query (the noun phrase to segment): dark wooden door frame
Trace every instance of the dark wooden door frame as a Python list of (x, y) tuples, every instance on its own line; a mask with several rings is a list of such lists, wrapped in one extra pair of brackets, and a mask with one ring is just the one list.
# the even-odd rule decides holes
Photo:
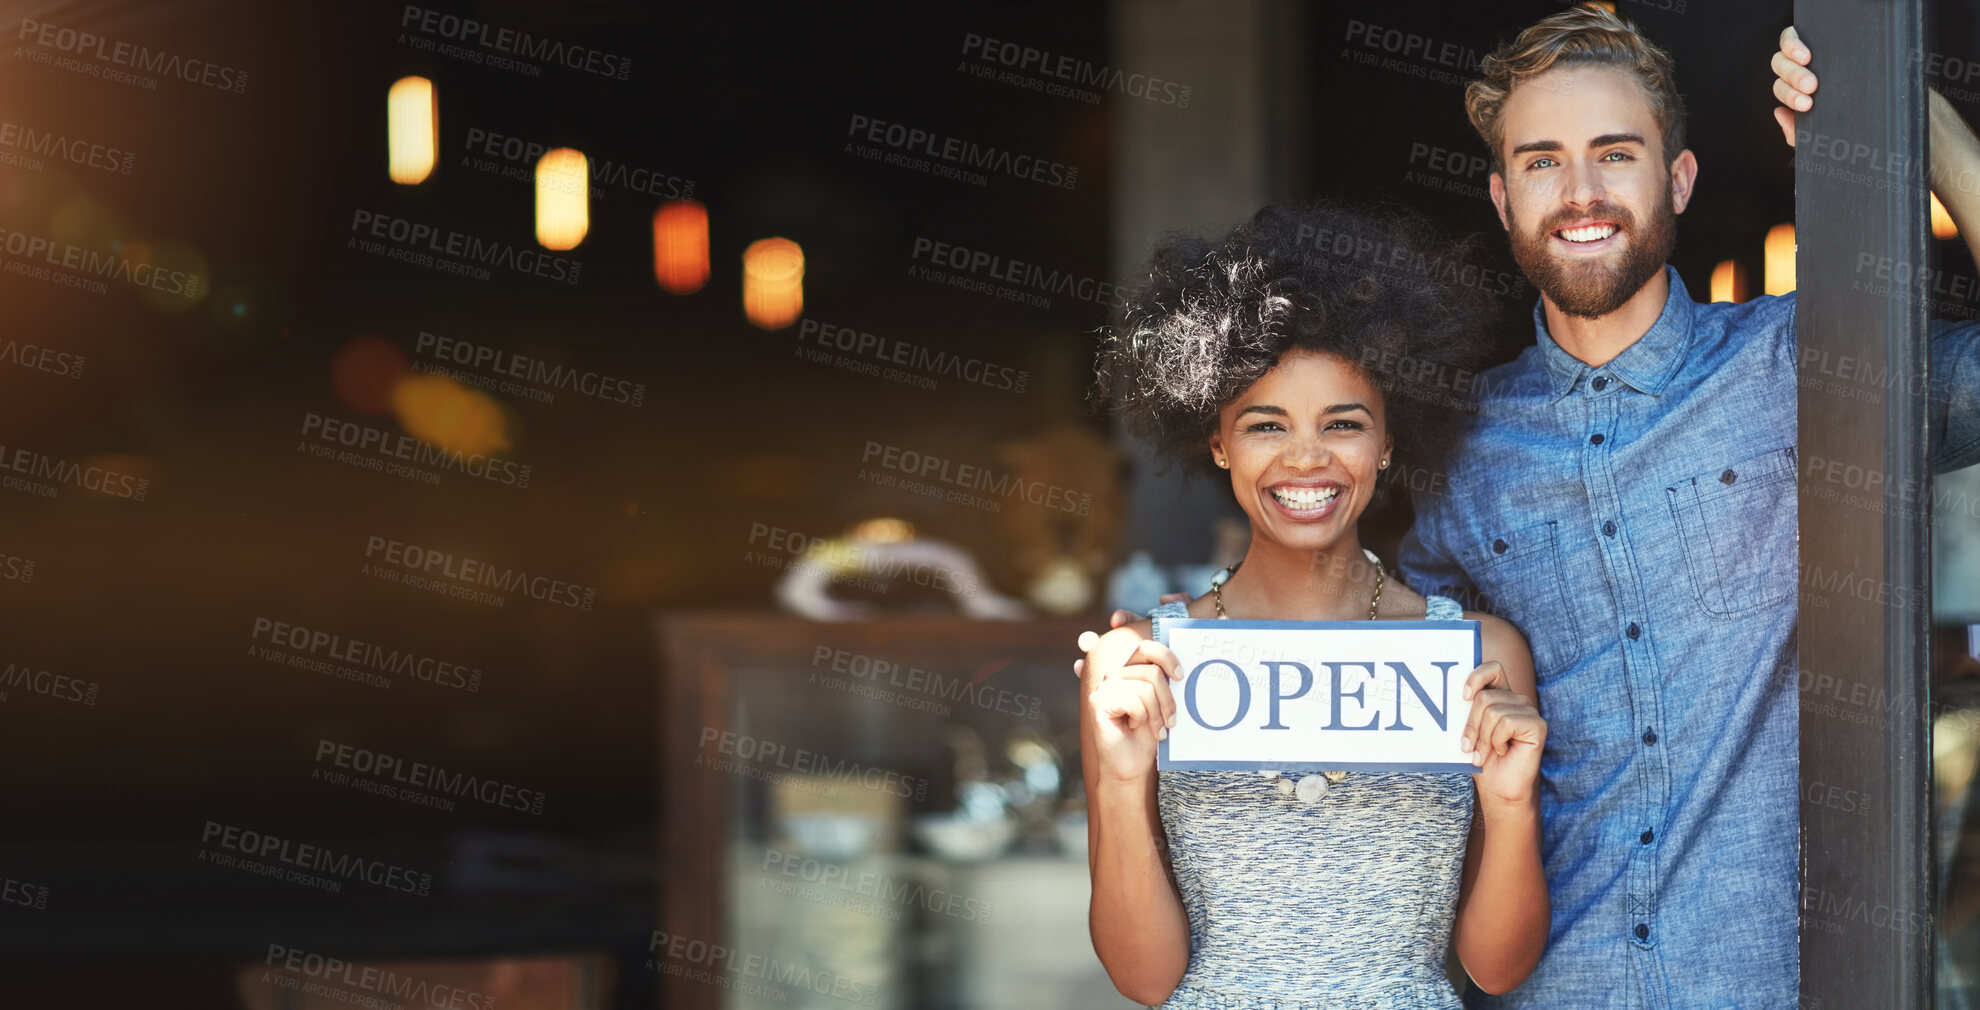
[[(1925, 98), (1922, 68), (1923, 0), (1795, 0), (1794, 22), (1816, 56), (1822, 86), (1813, 111), (1801, 115), (1796, 161), (1801, 585), (1798, 670), (1801, 699), (1801, 1006), (1829, 1008), (1924, 1008), (1932, 1006), (1935, 869), (1932, 858), (1929, 656), (1929, 480), (1926, 399), (1926, 306), (1919, 281), (1928, 257)], [(1868, 496), (1831, 498), (1837, 466), (1877, 475)], [(1871, 817), (1826, 799), (1836, 786), (1872, 798)]]

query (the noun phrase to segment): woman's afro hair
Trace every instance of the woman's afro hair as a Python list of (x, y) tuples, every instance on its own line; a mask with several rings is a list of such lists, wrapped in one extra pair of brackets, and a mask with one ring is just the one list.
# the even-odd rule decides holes
[(1478, 267), (1474, 244), (1443, 239), (1419, 218), (1400, 212), (1325, 203), (1297, 209), (1270, 205), (1216, 243), (1190, 237), (1169, 237), (1154, 250), (1147, 280), (1127, 297), (1116, 324), (1103, 335), (1093, 393), (1097, 405), (1119, 417), (1130, 432), (1153, 443), (1163, 456), (1197, 473), (1214, 472), (1206, 442), (1217, 429), (1220, 411), (1295, 348), (1328, 353), (1358, 367), (1384, 394), (1387, 429), (1396, 446), (1394, 459), (1408, 467), (1441, 467), (1439, 454), (1471, 409), (1468, 378), (1485, 350), (1495, 303), (1483, 280), (1507, 275)]

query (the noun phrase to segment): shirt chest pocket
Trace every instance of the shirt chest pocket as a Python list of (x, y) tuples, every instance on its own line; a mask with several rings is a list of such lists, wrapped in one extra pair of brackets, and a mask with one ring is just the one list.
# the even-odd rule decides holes
[(1713, 618), (1732, 618), (1778, 604), (1792, 595), (1796, 584), (1798, 545), (1794, 449), (1789, 447), (1769, 451), (1693, 477), (1668, 488), (1669, 505), (1682, 547), (1689, 578), (1700, 607)]
[(1544, 679), (1573, 665), (1581, 656), (1581, 638), (1567, 594), (1556, 521), (1547, 521), (1492, 536), (1474, 548), (1467, 569), (1484, 593), (1486, 608), (1517, 626), (1529, 642), (1537, 675)]

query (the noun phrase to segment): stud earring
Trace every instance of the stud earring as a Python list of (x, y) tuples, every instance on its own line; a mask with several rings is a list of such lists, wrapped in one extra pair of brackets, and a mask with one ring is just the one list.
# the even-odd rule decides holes
[(1381, 460), (1379, 464), (1380, 468), (1387, 468), (1390, 462), (1387, 458)]
[(1229, 465), (1227, 460), (1223, 459), (1216, 460), (1216, 465), (1222, 468), (1228, 468)]

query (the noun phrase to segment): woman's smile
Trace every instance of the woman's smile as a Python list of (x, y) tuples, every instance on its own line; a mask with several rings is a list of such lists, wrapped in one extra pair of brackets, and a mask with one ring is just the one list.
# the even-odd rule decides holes
[(1324, 478), (1305, 478), (1280, 482), (1267, 487), (1268, 497), (1282, 515), (1296, 522), (1315, 522), (1325, 519), (1335, 511), (1345, 487), (1337, 481)]

